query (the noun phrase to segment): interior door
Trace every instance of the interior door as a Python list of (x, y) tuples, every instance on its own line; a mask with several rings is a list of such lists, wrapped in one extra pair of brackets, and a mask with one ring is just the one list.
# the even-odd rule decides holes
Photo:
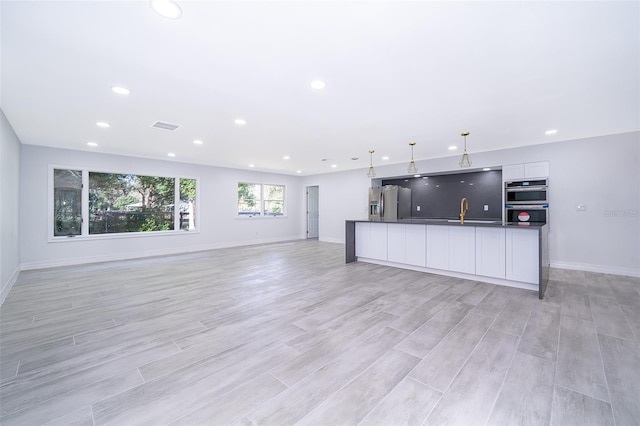
[(319, 238), (319, 186), (307, 186), (307, 238)]

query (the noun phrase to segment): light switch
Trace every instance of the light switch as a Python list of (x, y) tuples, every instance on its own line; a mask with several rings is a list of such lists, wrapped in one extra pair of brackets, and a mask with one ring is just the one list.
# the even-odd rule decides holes
[(418, 204), (417, 209), (418, 213), (420, 211), (420, 207)]
[(585, 211), (586, 209), (586, 204), (576, 204), (576, 211)]
[(488, 205), (484, 205), (484, 211), (488, 211)]

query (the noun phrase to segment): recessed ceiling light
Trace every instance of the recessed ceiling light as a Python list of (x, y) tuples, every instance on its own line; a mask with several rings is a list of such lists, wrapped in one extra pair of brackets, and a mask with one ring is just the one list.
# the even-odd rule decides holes
[(174, 153), (168, 153), (168, 156), (170, 157), (174, 157), (177, 155)]
[(454, 151), (452, 150), (457, 150), (457, 146), (450, 146), (449, 145), (448, 150)]
[(286, 155), (282, 157), (284, 160), (289, 160), (290, 158), (290, 156)]
[(332, 168), (336, 168), (338, 166), (336, 164), (332, 164), (331, 166)]
[(545, 131), (545, 134), (548, 135), (552, 135), (557, 133), (559, 131), (556, 129), (552, 129)]
[(324, 81), (320, 80), (317, 80), (310, 83), (311, 88), (316, 89), (321, 89), (325, 88), (326, 84)]
[(383, 155), (382, 160), (389, 160), (389, 157), (388, 156), (384, 156)]
[(130, 90), (126, 88), (119, 86), (113, 86), (112, 89), (113, 92), (117, 94), (124, 95), (128, 95), (130, 94)]
[(299, 174), (303, 172), (301, 170), (297, 170), (297, 171), (295, 172)]
[(98, 121), (100, 122), (96, 122), (96, 124), (98, 127), (105, 128), (109, 128), (110, 126), (110, 124), (106, 122), (104, 122)]
[(197, 145), (202, 145), (203, 143), (203, 141), (201, 140), (194, 140), (193, 143)]
[(246, 120), (242, 119), (237, 119), (233, 121), (235, 122), (234, 123), (238, 125), (246, 125)]
[(253, 164), (249, 164), (250, 169), (251, 168), (255, 167), (255, 165)]
[(96, 147), (99, 145), (95, 142), (87, 142), (87, 145), (91, 147)]
[(482, 169), (484, 171), (489, 171), (492, 169), (487, 167)]
[(418, 178), (422, 176), (420, 174), (416, 174), (415, 176), (414, 174), (414, 178)]
[(182, 10), (180, 6), (175, 1), (171, 0), (151, 0), (151, 6), (155, 12), (164, 17), (170, 19), (179, 19), (182, 15)]

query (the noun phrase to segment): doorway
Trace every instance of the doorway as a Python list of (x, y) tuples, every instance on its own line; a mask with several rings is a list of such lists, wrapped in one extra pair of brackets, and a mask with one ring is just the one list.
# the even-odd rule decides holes
[(307, 239), (315, 238), (319, 238), (319, 186), (307, 186)]

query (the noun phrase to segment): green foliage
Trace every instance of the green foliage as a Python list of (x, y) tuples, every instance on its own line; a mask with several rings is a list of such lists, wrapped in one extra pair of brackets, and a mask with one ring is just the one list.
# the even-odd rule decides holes
[(255, 187), (258, 186), (254, 184), (242, 183), (238, 183), (238, 198), (239, 204), (241, 211), (243, 208), (253, 209), (257, 203), (255, 191)]
[(191, 202), (195, 201), (196, 195), (196, 179), (180, 179), (179, 185), (180, 187), (180, 200), (184, 202)]
[(170, 226), (167, 223), (159, 224), (156, 222), (155, 218), (151, 217), (147, 217), (140, 227), (139, 231), (143, 232), (158, 231), (163, 231), (170, 230)]

